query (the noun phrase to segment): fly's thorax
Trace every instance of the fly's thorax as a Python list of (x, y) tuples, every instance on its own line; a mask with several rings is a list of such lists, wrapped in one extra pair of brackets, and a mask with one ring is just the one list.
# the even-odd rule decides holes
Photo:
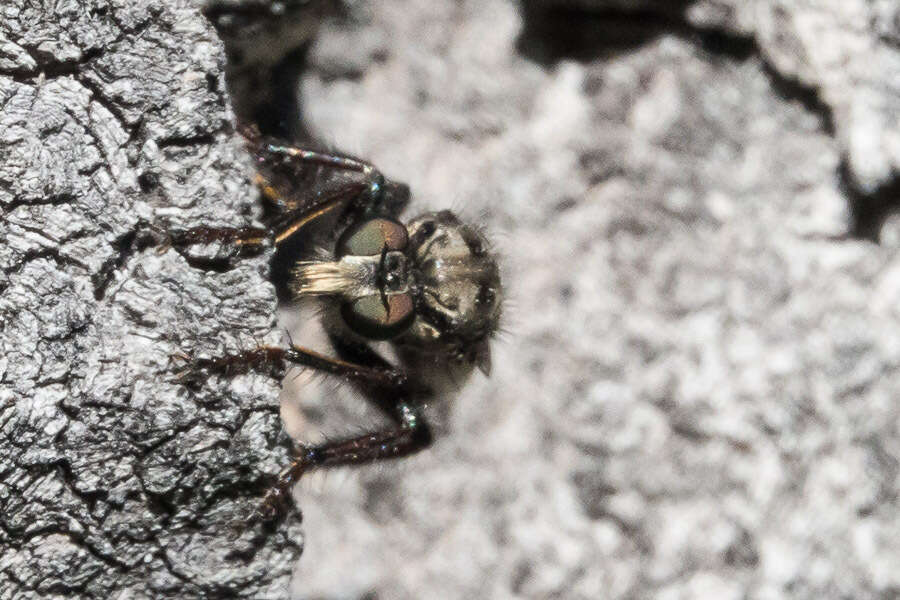
[(458, 360), (475, 364), (487, 372), (490, 367), (489, 340), (497, 328), (500, 316), (500, 302), (501, 286), (498, 266), (483, 235), (476, 229), (462, 222), (450, 210), (423, 214), (407, 225), (410, 242), (408, 254), (411, 258), (416, 302), (416, 318), (408, 331), (397, 340), (398, 344), (418, 347), (425, 351), (439, 352)]

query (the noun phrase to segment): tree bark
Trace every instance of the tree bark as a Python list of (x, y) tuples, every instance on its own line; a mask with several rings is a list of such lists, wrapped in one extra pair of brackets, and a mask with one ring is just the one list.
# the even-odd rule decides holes
[(190, 266), (179, 253), (152, 245), (156, 232), (198, 224), (247, 225), (256, 212), (251, 163), (234, 131), (223, 74), (225, 55), (214, 33), (193, 2), (123, 3), (101, 0), (55, 5), (26, 0), (0, 12), (0, 378), (0, 598), (283, 596), (302, 544), (296, 517), (263, 537), (253, 528), (232, 540), (233, 525), (246, 521), (271, 479), (288, 460), (289, 442), (279, 423), (278, 382), (258, 374), (212, 381), (193, 391), (172, 380), (172, 355), (214, 353), (280, 340), (274, 329), (276, 296), (267, 278), (267, 256), (245, 260), (225, 269), (203, 270)]

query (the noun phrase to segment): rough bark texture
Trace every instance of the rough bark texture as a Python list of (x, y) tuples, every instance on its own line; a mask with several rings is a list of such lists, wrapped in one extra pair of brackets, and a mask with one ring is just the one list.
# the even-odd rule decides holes
[[(900, 108), (896, 2), (560, 2), (581, 11), (562, 31), (522, 5), (501, 0), (446, 2), (410, 0), (359, 4), (352, 25), (332, 25), (320, 31), (302, 87), (308, 126), (313, 132), (382, 166), (390, 176), (411, 182), (415, 205), (455, 206), (490, 227), (506, 260), (507, 334), (496, 343), (493, 376), (474, 380), (454, 401), (447, 431), (432, 450), (405, 462), (300, 485), (307, 543), (295, 583), (296, 597), (461, 598), (893, 598), (900, 592), (898, 502), (900, 350), (900, 264), (889, 219), (882, 246), (859, 238), (877, 235), (883, 214), (868, 209), (897, 202), (897, 140)], [(365, 423), (348, 392), (344, 411), (330, 388), (318, 394), (301, 377), (299, 395), (308, 421), (295, 429), (307, 440)], [(578, 26), (578, 20), (632, 29), (613, 44)]]
[(276, 382), (256, 375), (214, 382), (194, 392), (171, 381), (173, 353), (215, 353), (274, 340), (275, 292), (266, 280), (266, 257), (245, 261), (223, 273), (192, 268), (179, 253), (147, 247), (151, 228), (165, 230), (199, 223), (248, 224), (256, 210), (250, 162), (232, 130), (223, 79), (224, 52), (193, 2), (45, 2), (25, 0), (0, 7), (0, 411), (0, 598), (283, 596), (301, 544), (296, 521), (285, 525), (261, 545), (252, 540), (253, 529), (233, 542), (232, 527), (252, 512), (267, 481), (287, 461), (287, 441), (280, 425)]

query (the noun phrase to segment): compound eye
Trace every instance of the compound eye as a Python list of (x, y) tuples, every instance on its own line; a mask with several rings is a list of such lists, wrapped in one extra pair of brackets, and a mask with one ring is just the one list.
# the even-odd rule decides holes
[(372, 340), (385, 340), (395, 337), (407, 329), (413, 322), (415, 314), (412, 296), (408, 293), (402, 293), (384, 296), (378, 295), (366, 296), (344, 304), (341, 313), (346, 323), (355, 332)]
[(351, 228), (342, 235), (338, 243), (337, 253), (340, 258), (347, 255), (360, 256), (371, 256), (380, 254), (385, 248), (389, 251), (405, 249), (408, 243), (408, 236), (406, 228), (398, 222), (384, 218), (377, 218), (365, 222), (358, 226)]

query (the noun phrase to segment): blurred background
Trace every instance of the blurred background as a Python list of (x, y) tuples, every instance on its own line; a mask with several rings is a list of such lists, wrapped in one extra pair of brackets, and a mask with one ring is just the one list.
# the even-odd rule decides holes
[[(305, 550), (292, 582), (295, 598), (710, 598), (895, 598), (900, 594), (900, 523), (897, 519), (900, 363), (900, 219), (893, 212), (900, 203), (900, 9), (890, 1), (523, 2), (407, 0), (347, 3), (342, 16), (326, 20), (303, 58), (297, 130), (371, 161), (414, 190), (409, 217), (424, 209), (449, 207), (486, 226), (502, 259), (505, 289), (504, 333), (495, 341), (492, 377), (478, 376), (434, 409), (445, 414), (435, 447), (409, 460), (305, 477), (296, 493), (304, 516)], [(292, 373), (285, 384), (282, 411), (291, 435), (307, 443), (360, 430), (379, 420), (350, 389), (303, 373)], [(321, 333), (310, 316), (284, 311), (282, 321), (296, 340), (321, 344)]]

